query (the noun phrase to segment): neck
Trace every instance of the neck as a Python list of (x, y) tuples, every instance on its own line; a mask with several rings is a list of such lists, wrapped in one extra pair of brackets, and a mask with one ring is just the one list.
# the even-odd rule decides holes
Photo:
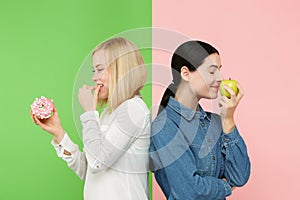
[(180, 83), (178, 87), (175, 95), (175, 99), (180, 103), (186, 107), (187, 107), (193, 110), (196, 110), (198, 105), (199, 99), (196, 98), (196, 97), (191, 90), (189, 86), (184, 83)]

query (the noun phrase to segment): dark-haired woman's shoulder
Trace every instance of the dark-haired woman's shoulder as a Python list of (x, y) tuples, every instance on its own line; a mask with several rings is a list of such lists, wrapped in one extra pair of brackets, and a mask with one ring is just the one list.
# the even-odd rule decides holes
[(158, 142), (162, 145), (165, 145), (169, 143), (175, 136), (178, 130), (178, 127), (174, 121), (168, 116), (166, 112), (161, 112), (153, 121), (151, 125), (151, 141), (155, 143), (155, 141), (160, 141)]

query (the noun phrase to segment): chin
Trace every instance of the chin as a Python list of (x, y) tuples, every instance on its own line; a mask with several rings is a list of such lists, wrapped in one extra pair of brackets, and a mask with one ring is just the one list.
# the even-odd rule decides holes
[(98, 95), (98, 99), (101, 100), (107, 100), (108, 96), (109, 95)]
[(107, 100), (109, 98), (105, 97), (99, 97), (100, 100)]
[(207, 98), (208, 99), (216, 99), (218, 97), (218, 93), (210, 93)]

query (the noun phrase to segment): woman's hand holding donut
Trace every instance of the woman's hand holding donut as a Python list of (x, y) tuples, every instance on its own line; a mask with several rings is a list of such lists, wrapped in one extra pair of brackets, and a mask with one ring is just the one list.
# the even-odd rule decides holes
[[(83, 87), (79, 89), (78, 96), (79, 101), (81, 105), (85, 111), (91, 111), (96, 110), (96, 109), (98, 102), (98, 95), (100, 88), (100, 86), (90, 86), (84, 85)], [(91, 92), (94, 91), (94, 94)]]
[(60, 143), (65, 133), (60, 121), (58, 113), (55, 106), (54, 107), (53, 112), (53, 116), (47, 119), (40, 119), (30, 111), (30, 114), (34, 123), (39, 126), (44, 130), (53, 135), (56, 143)]
[(222, 96), (219, 103), (221, 110), (220, 114), (222, 122), (223, 130), (224, 133), (230, 133), (233, 129), (235, 125), (234, 120), (234, 113), (238, 105), (244, 94), (244, 90), (242, 88), (238, 83), (237, 85), (237, 89), (238, 87), (239, 91), (237, 95), (235, 93), (231, 88), (225, 85), (224, 86), (225, 89), (230, 93), (231, 97), (229, 98), (225, 97), (227, 96)]

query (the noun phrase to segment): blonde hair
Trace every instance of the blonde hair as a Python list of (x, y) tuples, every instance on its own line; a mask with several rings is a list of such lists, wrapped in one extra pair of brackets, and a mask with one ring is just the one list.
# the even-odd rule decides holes
[(112, 38), (102, 43), (96, 47), (92, 54), (93, 56), (96, 51), (103, 50), (107, 60), (108, 65), (107, 68), (110, 77), (109, 80), (109, 89), (108, 98), (104, 100), (99, 100), (101, 108), (106, 102), (109, 113), (110, 113), (114, 110), (121, 104), (125, 101), (132, 98), (136, 95), (138, 95), (140, 91), (143, 87), (146, 81), (147, 74), (143, 59), (140, 53), (137, 48), (133, 43), (128, 40), (124, 38)]

